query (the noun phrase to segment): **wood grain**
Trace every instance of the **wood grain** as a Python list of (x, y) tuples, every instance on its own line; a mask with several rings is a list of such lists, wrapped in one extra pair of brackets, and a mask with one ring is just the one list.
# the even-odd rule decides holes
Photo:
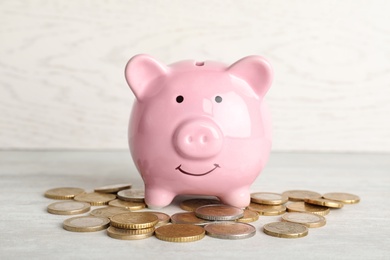
[(0, 1), (0, 149), (114, 149), (127, 147), (127, 120), (134, 99), (124, 80), (123, 70), (128, 58), (139, 53), (149, 53), (167, 64), (181, 59), (216, 60), (231, 63), (246, 55), (259, 54), (268, 58), (274, 66), (275, 82), (267, 97), (273, 115), (274, 139), (273, 149), (279, 151), (349, 151), (390, 152), (390, 15), (390, 3), (386, 1), (239, 1), (149, 1)]

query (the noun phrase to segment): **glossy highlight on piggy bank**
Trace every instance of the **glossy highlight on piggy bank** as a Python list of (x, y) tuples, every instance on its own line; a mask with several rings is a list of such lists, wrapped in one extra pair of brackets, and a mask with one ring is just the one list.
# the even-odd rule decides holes
[(215, 61), (198, 62), (191, 60), (182, 61), (169, 65), (165, 65), (144, 53), (131, 58), (125, 69), (125, 77), (136, 98), (129, 123), (129, 145), (132, 156), (145, 184), (145, 203), (152, 208), (160, 208), (169, 205), (175, 196), (182, 194), (217, 196), (223, 203), (238, 207), (246, 207), (250, 202), (250, 187), (267, 162), (271, 147), (271, 125), (269, 113), (263, 98), (271, 85), (273, 74), (270, 64), (261, 56), (250, 56), (243, 58), (229, 66)]

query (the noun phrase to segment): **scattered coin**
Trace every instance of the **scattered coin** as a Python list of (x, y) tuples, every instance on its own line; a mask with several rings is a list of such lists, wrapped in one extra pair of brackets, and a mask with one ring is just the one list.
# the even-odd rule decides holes
[(95, 188), (94, 192), (107, 193), (116, 193), (122, 190), (129, 189), (131, 188), (131, 184), (115, 184), (113, 185), (109, 185), (97, 188)]
[(195, 211), (195, 215), (200, 218), (208, 220), (235, 220), (239, 218), (243, 217), (244, 212), (242, 209), (235, 207), (227, 205), (220, 204), (216, 204), (214, 205), (210, 205), (202, 206), (196, 209)]
[(127, 229), (139, 229), (148, 228), (152, 227), (156, 225), (158, 221), (158, 217), (154, 214), (147, 212), (130, 212), (128, 213), (124, 213), (112, 216), (111, 219), (111, 225), (118, 228)]
[(101, 230), (106, 229), (109, 225), (110, 221), (108, 218), (91, 216), (78, 216), (80, 217), (75, 217), (67, 219), (63, 222), (63, 228), (69, 231), (78, 232), (92, 232)]
[(308, 228), (305, 226), (300, 224), (289, 222), (272, 222), (274, 223), (269, 223), (265, 225), (264, 224), (263, 231), (268, 235), (283, 238), (298, 238), (306, 236), (308, 233)]
[(119, 207), (125, 208), (132, 211), (140, 210), (146, 207), (146, 204), (142, 202), (125, 201), (116, 199), (114, 200), (113, 200), (108, 203), (110, 206)]
[(321, 194), (320, 194), (316, 192), (305, 190), (290, 190), (282, 193), (282, 195), (287, 196), (289, 200), (294, 201), (303, 201), (307, 198), (320, 198), (322, 197)]
[(315, 228), (324, 226), (326, 224), (326, 220), (323, 216), (311, 213), (299, 212), (289, 212), (291, 213), (287, 213), (282, 216), (282, 220), (284, 221), (296, 223), (304, 225), (307, 227), (311, 228)]
[(286, 206), (282, 205), (265, 205), (254, 203), (250, 203), (250, 206), (249, 204), (248, 209), (256, 212), (260, 214), (260, 215), (269, 216), (281, 215), (282, 214), (286, 211)]
[(251, 201), (255, 203), (261, 204), (272, 205), (280, 205), (285, 203), (288, 201), (288, 197), (286, 195), (278, 194), (280, 193), (261, 192), (251, 193)]
[(167, 225), (159, 227), (155, 230), (155, 235), (158, 239), (170, 242), (189, 242), (196, 241), (201, 239), (205, 236), (205, 232), (204, 228), (199, 226), (186, 224), (170, 224), (172, 225)]
[(91, 193), (86, 193), (80, 194), (74, 197), (74, 200), (78, 201), (87, 202), (91, 204), (93, 206), (97, 206), (106, 205), (110, 202), (108, 201), (115, 200), (116, 196), (112, 194), (108, 194), (93, 192)]
[(144, 190), (138, 189), (125, 189), (127, 190), (122, 190), (117, 193), (117, 195), (120, 200), (136, 202), (144, 202), (144, 197), (145, 195)]
[(151, 213), (157, 216), (158, 218), (158, 224), (157, 222), (156, 227), (159, 226), (169, 223), (170, 219), (170, 216), (169, 215), (162, 212), (148, 211), (148, 213)]
[(180, 208), (187, 211), (195, 211), (196, 208), (207, 205), (216, 204), (218, 204), (222, 203), (218, 200), (214, 199), (188, 199), (190, 200), (185, 200), (180, 203)]
[(243, 239), (248, 238), (254, 236), (256, 232), (256, 228), (249, 224), (244, 223), (226, 222), (222, 222), (218, 223), (213, 223), (207, 224), (204, 228), (206, 232), (206, 234), (212, 237), (223, 239)]
[(341, 202), (327, 199), (318, 198), (316, 199), (305, 199), (305, 201), (306, 203), (315, 205), (324, 206), (331, 208), (341, 208), (345, 205)]
[(340, 201), (343, 203), (350, 204), (354, 204), (359, 202), (360, 200), (359, 196), (353, 194), (336, 192), (331, 192), (333, 193), (327, 193), (323, 195), (323, 198), (336, 201)]
[(175, 224), (185, 224), (200, 225), (204, 225), (209, 223), (209, 221), (202, 219), (197, 217), (194, 212), (180, 212), (182, 213), (177, 213), (171, 216), (171, 222)]
[(308, 204), (304, 202), (295, 202), (287, 205), (287, 211), (292, 212), (306, 212), (316, 214), (323, 216), (327, 215), (330, 211), (328, 207), (314, 205)]
[(48, 190), (44, 193), (44, 196), (51, 199), (62, 200), (69, 200), (74, 198), (75, 196), (85, 192), (84, 189), (79, 188), (67, 187), (59, 187), (61, 188), (56, 188)]
[(122, 229), (111, 226), (107, 229), (107, 235), (111, 237), (116, 239), (127, 240), (135, 240), (144, 239), (152, 236), (154, 232), (154, 227), (142, 229)]
[(106, 207), (95, 209), (90, 212), (90, 216), (91, 215), (99, 217), (103, 217), (110, 218), (115, 215), (123, 213), (127, 213), (130, 211), (124, 208), (122, 208), (109, 206), (107, 207)]
[(47, 207), (47, 211), (50, 213), (60, 215), (70, 215), (81, 214), (89, 211), (90, 209), (90, 204), (85, 202), (69, 201), (64, 201), (60, 202), (56, 202), (51, 204)]
[(258, 220), (259, 218), (259, 214), (256, 212), (248, 209), (244, 209), (244, 213), (243, 217), (240, 218), (235, 220), (236, 222), (247, 223), (254, 222)]

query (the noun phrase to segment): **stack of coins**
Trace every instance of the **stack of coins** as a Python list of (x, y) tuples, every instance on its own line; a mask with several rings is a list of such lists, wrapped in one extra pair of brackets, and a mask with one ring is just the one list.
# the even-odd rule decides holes
[(222, 204), (218, 199), (193, 199), (182, 201), (179, 206), (187, 212), (179, 212), (171, 216), (162, 212), (150, 211), (139, 211), (147, 208), (144, 199), (144, 191), (139, 189), (132, 189), (130, 184), (116, 184), (97, 188), (92, 192), (87, 193), (84, 189), (68, 187), (51, 189), (45, 192), (44, 197), (63, 201), (48, 204), (47, 211), (52, 214), (63, 215), (77, 215), (89, 212), (91, 207), (104, 206), (92, 210), (88, 215), (72, 217), (63, 221), (63, 228), (68, 231), (79, 232), (92, 232), (107, 229), (108, 236), (116, 239), (131, 240), (142, 239), (154, 236), (161, 240), (172, 242), (188, 242), (200, 240), (206, 235), (214, 238), (227, 239), (240, 239), (249, 238), (255, 235), (257, 229), (248, 222), (256, 222), (260, 216), (271, 216), (282, 215), (280, 221), (266, 224), (262, 229), (265, 234), (282, 238), (299, 238), (308, 235), (308, 229), (321, 227), (326, 224), (325, 216), (333, 209), (340, 209), (346, 204), (358, 203), (361, 199), (354, 194), (334, 192), (322, 195), (316, 192), (305, 190), (291, 190), (281, 193), (261, 192), (251, 193), (251, 204), (244, 209)]

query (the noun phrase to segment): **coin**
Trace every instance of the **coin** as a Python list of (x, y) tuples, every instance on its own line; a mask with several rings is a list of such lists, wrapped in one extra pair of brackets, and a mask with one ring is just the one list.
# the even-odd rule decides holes
[(131, 188), (131, 184), (115, 184), (113, 185), (109, 185), (97, 188), (95, 188), (94, 192), (107, 193), (116, 193), (122, 190), (129, 189)]
[(308, 228), (305, 226), (300, 224), (288, 222), (272, 222), (274, 223), (269, 223), (265, 225), (264, 224), (263, 231), (268, 235), (283, 238), (298, 238), (306, 236), (308, 233)]
[(248, 209), (244, 209), (244, 213), (243, 217), (240, 218), (235, 220), (236, 222), (247, 223), (254, 222), (258, 220), (259, 218), (259, 214), (256, 212)]
[(315, 199), (305, 199), (305, 202), (309, 204), (324, 206), (331, 208), (341, 208), (345, 205), (341, 202), (340, 202), (332, 200), (326, 199), (319, 198)]
[(321, 194), (320, 194), (316, 192), (305, 190), (290, 190), (282, 193), (282, 195), (287, 196), (289, 200), (294, 201), (304, 201), (304, 199), (309, 198), (320, 198), (322, 197)]
[(199, 226), (187, 224), (170, 224), (172, 225), (167, 225), (159, 227), (155, 230), (155, 235), (158, 239), (170, 242), (189, 242), (196, 241), (201, 239), (205, 236), (205, 232), (204, 228)]
[(308, 204), (304, 202), (295, 202), (287, 205), (287, 211), (292, 212), (306, 212), (316, 214), (323, 216), (327, 215), (330, 211), (328, 207), (314, 205)]
[(169, 223), (170, 219), (170, 216), (169, 215), (162, 212), (148, 211), (148, 213), (151, 213), (157, 216), (158, 218), (158, 224), (157, 222), (156, 226), (159, 226)]
[(134, 211), (142, 209), (146, 207), (146, 204), (142, 202), (138, 202), (126, 201), (115, 199), (117, 200), (113, 200), (108, 203), (110, 206), (119, 207), (125, 208), (129, 210)]
[(61, 188), (56, 188), (48, 190), (44, 193), (44, 196), (51, 199), (64, 200), (72, 199), (77, 195), (85, 192), (84, 190), (80, 188), (66, 187), (59, 187)]
[(107, 235), (111, 237), (116, 239), (127, 240), (135, 240), (144, 239), (152, 236), (154, 232), (154, 227), (142, 229), (122, 229), (111, 226), (107, 229)]
[(196, 208), (207, 205), (216, 204), (218, 204), (222, 203), (218, 200), (214, 199), (188, 199), (190, 200), (185, 200), (180, 203), (180, 208), (187, 211), (195, 211)]
[(281, 215), (282, 214), (286, 211), (286, 206), (282, 205), (265, 205), (254, 203), (250, 203), (250, 206), (249, 204), (248, 209), (256, 212), (260, 214), (260, 215), (269, 216)]
[(156, 225), (158, 221), (158, 217), (154, 214), (147, 212), (130, 212), (128, 213), (124, 213), (115, 215), (111, 217), (111, 225), (118, 228), (127, 229), (139, 229), (148, 228), (152, 227)]
[(311, 213), (299, 212), (289, 212), (291, 213), (287, 213), (282, 216), (282, 220), (284, 221), (296, 223), (304, 225), (307, 227), (311, 228), (315, 228), (324, 226), (326, 224), (326, 220), (323, 216)]
[(47, 207), (47, 211), (50, 213), (60, 215), (68, 215), (81, 214), (89, 211), (90, 209), (90, 204), (85, 202), (69, 201), (65, 201), (61, 202), (56, 202), (51, 204)]
[(208, 220), (234, 220), (243, 217), (244, 213), (242, 209), (235, 207), (227, 205), (219, 204), (216, 204), (212, 205), (207, 205), (199, 207), (195, 210), (195, 215), (200, 218)]
[(209, 223), (209, 221), (202, 219), (197, 217), (194, 212), (180, 212), (182, 213), (177, 213), (171, 216), (171, 222), (175, 224), (184, 224), (203, 225)]
[(106, 205), (110, 202), (108, 201), (115, 200), (116, 196), (112, 194), (108, 194), (93, 192), (91, 193), (86, 193), (80, 194), (74, 197), (75, 200), (78, 201), (87, 202), (91, 204), (93, 206), (97, 206)]
[(333, 192), (331, 193), (327, 193), (323, 195), (323, 198), (336, 201), (340, 201), (343, 203), (350, 204), (354, 204), (359, 202), (360, 200), (359, 196), (353, 194), (347, 193)]
[(127, 190), (122, 190), (117, 193), (117, 195), (120, 200), (136, 202), (144, 202), (144, 197), (145, 195), (144, 190), (138, 189), (125, 189)]
[(109, 207), (100, 208), (92, 210), (89, 214), (96, 217), (103, 217), (110, 218), (115, 215), (129, 212), (129, 210), (124, 208), (113, 207), (109, 206)]
[(280, 193), (262, 192), (258, 192), (256, 193), (252, 193), (251, 196), (251, 201), (255, 203), (270, 205), (280, 205), (285, 203), (288, 201), (288, 197), (286, 195), (278, 194)]
[(208, 224), (204, 227), (206, 234), (212, 237), (223, 239), (242, 239), (251, 237), (255, 235), (256, 231), (255, 227), (249, 224), (244, 223), (228, 222), (222, 222), (218, 223), (214, 223)]
[(91, 216), (77, 216), (79, 217), (75, 217), (67, 219), (63, 222), (63, 228), (69, 231), (78, 232), (90, 232), (97, 231), (105, 229), (109, 226), (110, 221), (108, 218)]

